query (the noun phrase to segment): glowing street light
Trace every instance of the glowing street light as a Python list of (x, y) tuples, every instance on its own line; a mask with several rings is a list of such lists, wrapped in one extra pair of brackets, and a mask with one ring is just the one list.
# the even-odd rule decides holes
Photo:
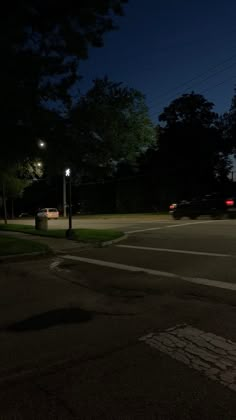
[(38, 168), (41, 168), (42, 166), (42, 162), (37, 162), (36, 164)]
[(45, 141), (41, 140), (38, 141), (38, 146), (42, 149), (46, 147), (46, 145)]
[(68, 167), (65, 171), (65, 175), (66, 177), (70, 177), (71, 173), (71, 169), (69, 168)]

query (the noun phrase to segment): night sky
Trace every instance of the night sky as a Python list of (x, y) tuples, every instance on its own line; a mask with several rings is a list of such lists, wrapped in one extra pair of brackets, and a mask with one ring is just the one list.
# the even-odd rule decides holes
[(116, 19), (120, 30), (107, 34), (104, 39), (105, 45), (100, 49), (91, 49), (89, 59), (81, 64), (80, 71), (84, 79), (80, 84), (81, 93), (85, 92), (91, 85), (94, 78), (108, 75), (110, 79), (122, 82), (143, 92), (146, 96), (152, 120), (157, 123), (157, 115), (174, 99), (184, 93), (194, 91), (202, 94), (209, 100), (215, 103), (215, 111), (222, 113), (228, 111), (236, 83), (236, 0), (221, 1), (217, 0), (167, 0), (163, 1), (155, 0), (130, 0), (125, 7), (125, 17)]

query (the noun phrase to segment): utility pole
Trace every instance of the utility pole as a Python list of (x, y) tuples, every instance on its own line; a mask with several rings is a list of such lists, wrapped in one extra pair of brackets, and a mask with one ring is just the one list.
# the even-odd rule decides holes
[(72, 198), (71, 183), (71, 174), (69, 177), (69, 228), (70, 232), (72, 228)]
[(71, 169), (69, 168), (68, 167), (65, 171), (65, 178), (66, 176), (69, 180), (69, 228), (66, 233), (66, 235), (68, 239), (72, 239), (73, 238), (72, 227), (72, 196), (71, 179)]

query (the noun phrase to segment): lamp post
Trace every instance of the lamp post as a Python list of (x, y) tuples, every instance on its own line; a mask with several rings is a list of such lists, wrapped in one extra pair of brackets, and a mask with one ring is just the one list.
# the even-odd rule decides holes
[(69, 168), (68, 167), (65, 171), (65, 177), (69, 179), (69, 228), (66, 233), (67, 238), (70, 239), (72, 238), (72, 210), (71, 193), (71, 169)]

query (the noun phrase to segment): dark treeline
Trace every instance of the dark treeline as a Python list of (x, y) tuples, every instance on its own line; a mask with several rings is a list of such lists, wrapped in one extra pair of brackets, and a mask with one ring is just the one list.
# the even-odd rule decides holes
[(80, 186), (80, 198), (83, 205), (84, 211), (112, 211), (125, 212), (166, 210), (171, 201), (189, 198), (216, 191), (231, 194), (236, 189), (232, 174), (233, 168), (232, 157), (236, 149), (236, 139), (235, 135), (236, 119), (235, 97), (233, 97), (230, 110), (223, 115), (219, 115), (214, 112), (214, 104), (208, 101), (201, 95), (194, 92), (180, 96), (173, 101), (163, 111), (159, 118), (159, 122), (155, 129), (155, 142), (132, 161), (126, 160), (119, 161), (111, 179), (105, 178), (105, 182), (99, 183), (94, 178), (94, 184)]
[[(72, 112), (73, 119), (78, 111), (84, 113), (83, 123), (79, 125), (76, 118), (76, 124), (68, 128), (67, 136), (72, 129), (76, 139), (80, 137), (76, 131), (86, 124), (90, 128), (91, 138), (95, 137), (91, 145), (88, 137), (83, 141), (87, 148), (87, 154), (78, 155), (78, 144), (82, 150), (80, 142), (71, 145), (73, 168), (73, 212), (90, 213), (127, 212), (142, 212), (166, 210), (171, 201), (189, 198), (218, 190), (230, 194), (235, 189), (235, 184), (232, 180), (232, 156), (235, 152), (235, 130), (236, 124), (235, 97), (233, 97), (230, 110), (222, 116), (214, 113), (214, 105), (197, 93), (185, 94), (171, 102), (163, 111), (155, 128), (151, 124), (149, 119), (145, 120), (147, 116), (147, 109), (136, 105), (138, 121), (147, 124), (142, 128), (146, 134), (144, 142), (142, 133), (138, 139), (135, 118), (127, 129), (123, 120), (119, 123), (120, 116), (125, 108), (125, 103), (121, 100), (121, 107), (107, 105), (107, 97), (110, 101), (109, 88), (106, 94), (99, 92), (100, 102), (96, 94), (96, 81), (93, 93), (95, 97), (88, 106), (86, 98)], [(48, 170), (48, 175), (27, 187), (23, 199), (18, 202), (18, 212), (45, 206), (46, 202), (61, 208), (62, 204), (62, 173), (52, 176)], [(102, 80), (103, 86), (121, 89), (110, 81)], [(121, 153), (121, 145), (126, 150)], [(111, 138), (110, 147), (106, 145)], [(127, 110), (126, 117), (131, 118)], [(102, 101), (105, 111), (101, 106)], [(120, 141), (119, 147), (115, 148)]]

